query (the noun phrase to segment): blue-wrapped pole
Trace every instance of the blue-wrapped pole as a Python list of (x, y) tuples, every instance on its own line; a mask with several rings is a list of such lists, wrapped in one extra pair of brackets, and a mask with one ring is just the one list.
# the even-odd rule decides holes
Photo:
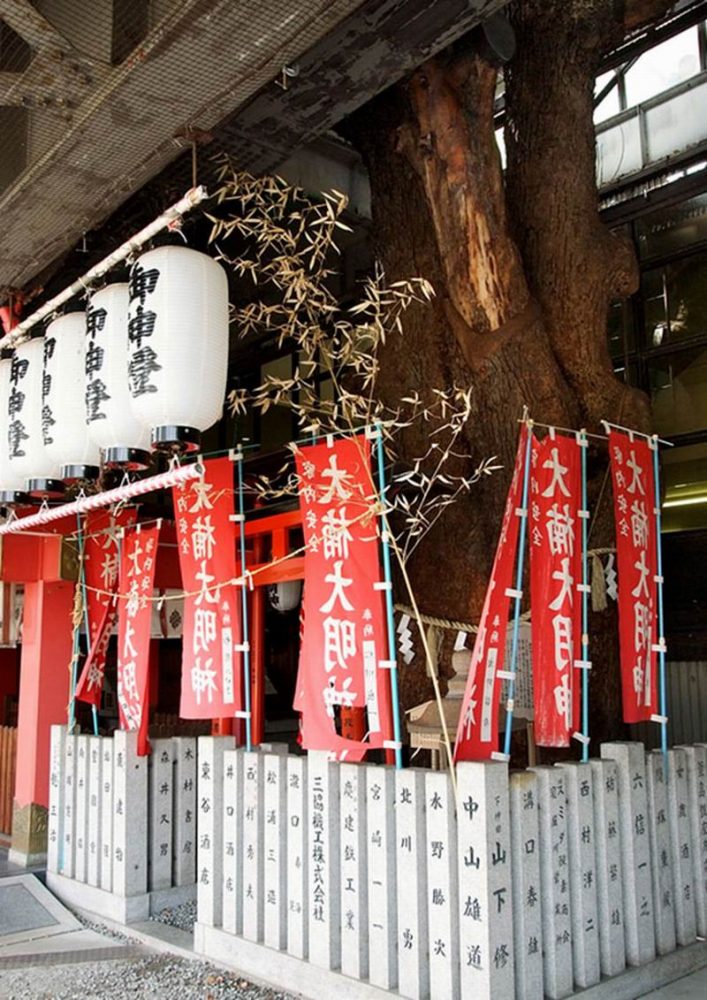
[(388, 656), (390, 672), (391, 707), (392, 707), (395, 762), (396, 769), (402, 768), (402, 743), (395, 632), (390, 546), (387, 520), (385, 512), (386, 493), (388, 488), (386, 477), (382, 425), (376, 423), (376, 449), (379, 495), (381, 506), (381, 530), (388, 639)]
[(588, 568), (588, 526), (587, 487), (587, 447), (588, 443), (586, 433), (584, 429), (579, 432), (577, 439), (581, 456), (581, 485), (582, 507), (580, 513), (582, 528), (582, 583), (581, 594), (582, 598), (581, 635), (582, 663), (582, 762), (589, 761), (589, 662), (588, 609), (588, 602), (590, 590)]
[(73, 732), (76, 720), (75, 705), (75, 694), (77, 683), (77, 673), (79, 654), (79, 625), (75, 623), (73, 634), (73, 643), (71, 673), (71, 686), (68, 719), (68, 729), (69, 733)]
[(246, 564), (245, 515), (243, 469), (243, 451), (239, 444), (234, 454), (237, 465), (238, 499), (239, 540), (242, 584), (241, 589), (243, 668), (244, 700), (244, 711), (246, 738), (246, 747), (248, 751), (252, 750), (251, 686), (251, 671), (249, 633)]
[(658, 445), (660, 440), (654, 435), (651, 442), (653, 453), (654, 494), (654, 505), (656, 540), (657, 595), (658, 625), (659, 688), (661, 737), (661, 748), (665, 765), (667, 769), (667, 752), (668, 748), (667, 729), (666, 649), (664, 623), (663, 580), (662, 544), (661, 537), (662, 523), (660, 489), (660, 475)]
[(525, 423), (527, 437), (525, 449), (521, 512), (517, 515), (521, 517), (515, 587), (514, 610), (511, 655), (509, 667), (510, 678), (509, 683), (508, 705), (506, 715), (503, 753), (506, 758), (510, 759), (511, 738), (513, 715), (513, 704), (515, 693), (515, 674), (518, 654), (519, 632), (522, 598), (522, 589), (528, 504), (530, 468), (530, 459), (533, 421), (528, 419)]

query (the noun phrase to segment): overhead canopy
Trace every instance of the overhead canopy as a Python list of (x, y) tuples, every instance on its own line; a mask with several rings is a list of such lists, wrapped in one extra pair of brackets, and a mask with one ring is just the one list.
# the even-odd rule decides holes
[(254, 170), (271, 169), (308, 141), (502, 5), (505, 0), (453, 0), (433, 5), (424, 0), (281, 0), (271, 3), (224, 0), (100, 0), (88, 5), (79, 0), (0, 0), (0, 291), (24, 285), (107, 216), (179, 154), (189, 142), (189, 130), (218, 132), (218, 146), (232, 152), (240, 166)]

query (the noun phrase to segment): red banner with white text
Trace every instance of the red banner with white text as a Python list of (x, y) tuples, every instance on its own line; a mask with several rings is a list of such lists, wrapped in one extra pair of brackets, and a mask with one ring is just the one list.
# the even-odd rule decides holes
[(186, 719), (211, 719), (232, 716), (242, 710), (241, 643), (241, 596), (234, 581), (237, 577), (234, 511), (233, 461), (226, 457), (205, 461), (204, 478), (190, 481), (173, 489), (173, 496), (182, 581), (185, 590), (180, 717)]
[(78, 681), (75, 695), (76, 699), (100, 708), (108, 644), (118, 616), (117, 595), (114, 595), (110, 602), (104, 606), (102, 617), (97, 630), (93, 634), (91, 646)]
[(149, 710), (148, 699), (149, 651), (153, 588), (160, 527), (154, 525), (143, 529), (139, 527), (126, 530), (122, 539), (119, 578), (118, 617), (119, 626), (118, 637), (117, 692), (121, 730), (139, 730), (138, 753), (144, 755), (148, 751), (147, 735)]
[(490, 758), (498, 749), (498, 725), (501, 682), (498, 671), (503, 671), (506, 642), (506, 632), (511, 598), (508, 591), (512, 588), (520, 521), (518, 513), (521, 501), (528, 428), (523, 424), (520, 436), (512, 479), (507, 497), (501, 529), (472, 656), (458, 727), (453, 760), (481, 760)]
[(535, 740), (538, 745), (549, 747), (567, 747), (580, 724), (581, 693), (581, 669), (574, 666), (576, 660), (581, 662), (581, 597), (578, 587), (582, 584), (581, 474), (581, 456), (576, 438), (560, 434), (546, 436), (541, 442), (534, 438), (532, 449), (529, 524), (530, 556), (532, 666), (534, 699)]
[(85, 517), (84, 569), (85, 589), (89, 636), (89, 652), (77, 685), (76, 698), (100, 708), (108, 642), (117, 618), (117, 606), (115, 600), (118, 581), (120, 542), (119, 534), (121, 529), (131, 526), (136, 520), (137, 511), (136, 507), (124, 507), (116, 513), (109, 510), (90, 511)]
[(632, 442), (630, 435), (610, 430), (609, 442), (614, 500), (617, 554), (619, 631), (622, 685), (623, 717), (626, 723), (648, 721), (657, 711), (656, 660), (656, 558), (655, 500), (653, 454), (648, 439), (636, 436)]
[[(361, 759), (368, 749), (379, 748), (392, 739), (392, 719), (390, 703), (390, 672), (387, 664), (388, 642), (384, 594), (380, 587), (379, 533), (375, 508), (377, 496), (372, 477), (370, 441), (362, 435), (298, 449), (296, 460), (306, 549), (303, 600), (304, 626), (295, 706), (302, 714), (302, 743), (306, 749), (331, 751), (350, 760)], [(364, 739), (346, 739), (348, 709), (365, 710)]]

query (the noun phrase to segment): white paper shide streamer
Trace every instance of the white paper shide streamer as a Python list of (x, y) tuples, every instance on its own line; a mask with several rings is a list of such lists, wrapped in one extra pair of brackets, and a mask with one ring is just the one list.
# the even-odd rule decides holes
[(144, 253), (131, 268), (128, 332), (129, 344), (128, 379), (134, 414), (150, 432), (153, 447), (166, 450), (196, 450), (200, 445), (200, 433), (212, 426), (222, 415), (226, 384), (228, 353), (228, 280), (222, 266), (207, 255), (183, 246), (163, 246)]
[(133, 471), (144, 469), (149, 465), (150, 432), (133, 412), (128, 380), (128, 335), (129, 285), (125, 282), (108, 285), (92, 295), (86, 312), (85, 397), (85, 415), (91, 440), (101, 451), (104, 465), (111, 468), (118, 467)]
[(44, 354), (42, 408), (42, 426), (44, 443), (48, 454), (61, 468), (61, 478), (68, 481), (96, 479), (99, 473), (100, 457), (99, 448), (90, 436), (85, 416), (85, 357), (86, 343), (85, 328), (86, 314), (82, 311), (68, 313), (55, 319), (47, 328), (44, 339)]

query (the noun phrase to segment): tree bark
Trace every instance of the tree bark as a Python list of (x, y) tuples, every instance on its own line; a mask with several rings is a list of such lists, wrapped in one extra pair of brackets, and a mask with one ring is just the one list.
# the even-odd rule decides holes
[[(406, 316), (404, 351), (392, 340), (382, 353), (378, 393), (393, 406), (405, 390), (425, 391), (452, 384), (473, 385), (473, 413), (467, 429), (467, 444), (474, 461), (496, 454), (505, 467), (447, 512), (415, 553), (408, 570), (422, 611), (438, 616), (478, 621), (491, 565), (517, 439), (517, 420), (526, 404), (535, 420), (564, 427), (595, 427), (601, 418), (648, 430), (650, 423), (647, 399), (613, 377), (605, 327), (609, 302), (636, 289), (639, 272), (628, 242), (608, 232), (599, 219), (595, 169), (593, 114), (594, 79), (603, 51), (644, 20), (669, 6), (656, 0), (619, 4), (609, 0), (518, 0), (510, 8), (519, 48), (506, 73), (508, 169), (504, 180), (494, 136), (493, 110), (496, 74), (468, 38), (432, 60), (348, 120), (344, 130), (365, 158), (371, 180), (374, 242), (389, 282), (419, 274), (431, 281), (438, 295), (431, 307), (416, 307)], [(592, 688), (593, 736), (600, 739), (620, 734), (618, 654), (613, 615), (607, 612), (592, 622), (593, 657)], [(431, 695), (421, 668), (403, 671), (402, 697), (406, 708)], [(428, 427), (412, 427), (399, 441), (402, 454), (410, 460), (425, 451)], [(606, 475), (606, 450), (591, 449), (590, 497), (596, 499)], [(590, 541), (594, 546), (608, 543), (610, 505), (606, 496)]]

